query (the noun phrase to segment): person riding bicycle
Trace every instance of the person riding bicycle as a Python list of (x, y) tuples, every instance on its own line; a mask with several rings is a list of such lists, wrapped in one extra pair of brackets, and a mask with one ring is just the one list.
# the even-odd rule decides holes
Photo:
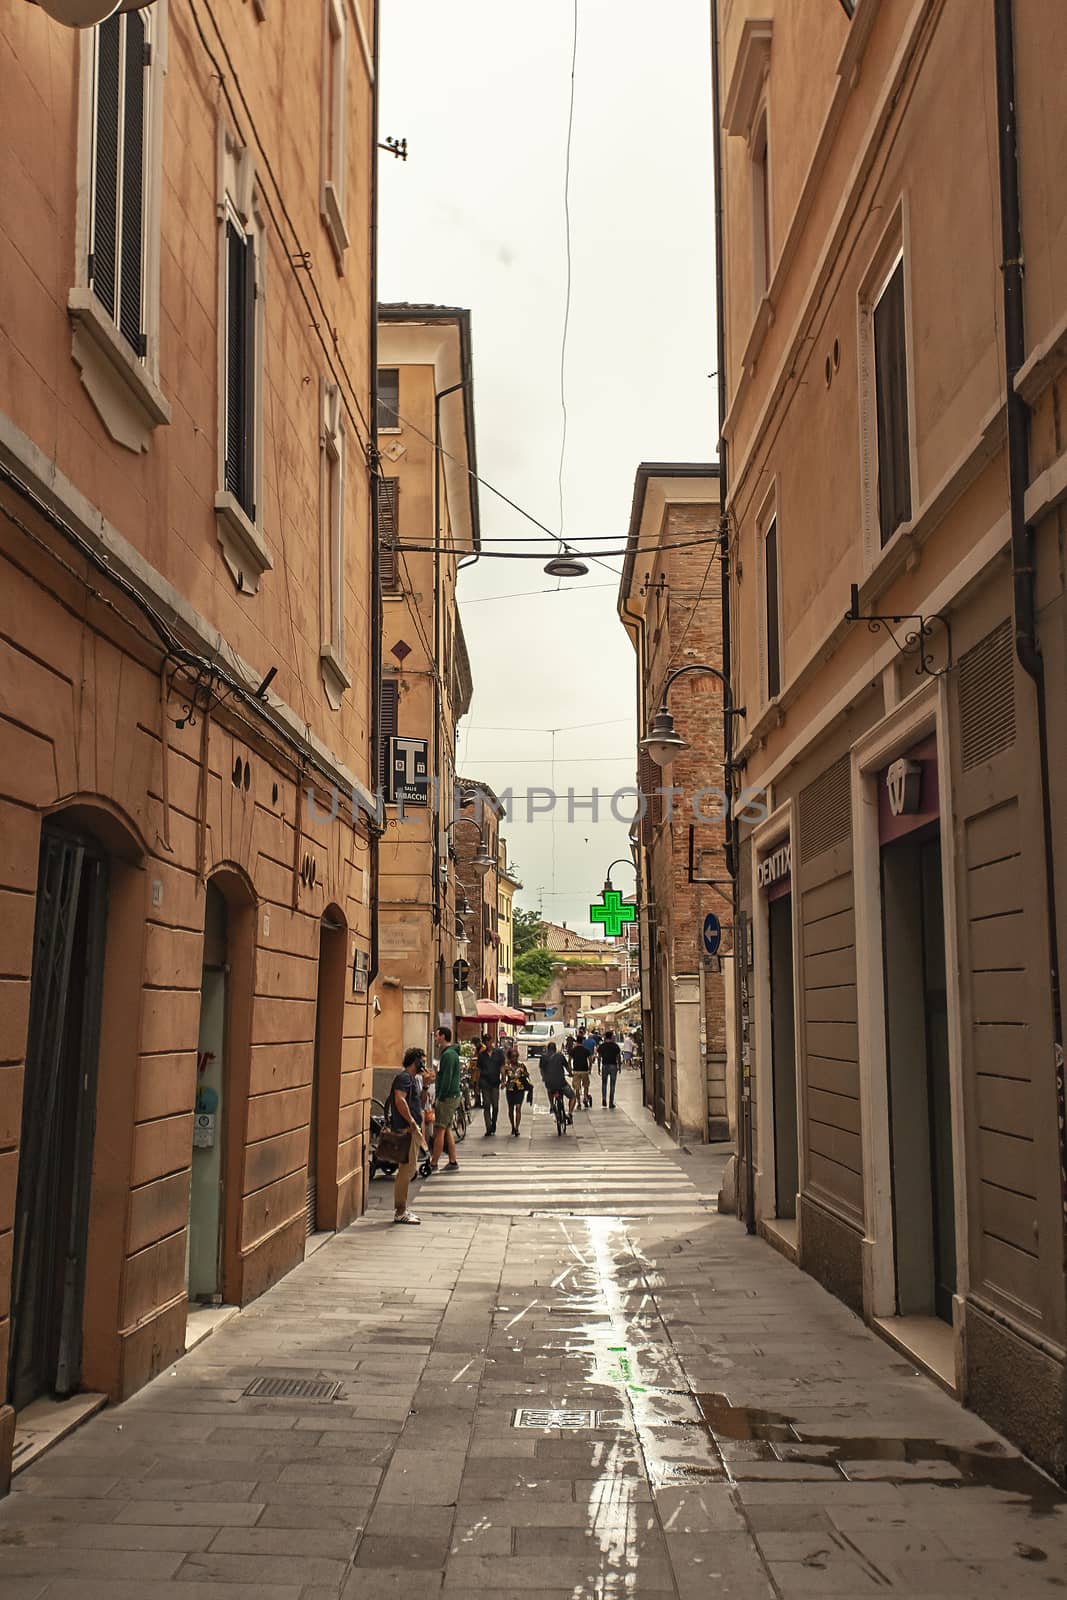
[(568, 1078), (568, 1061), (563, 1052), (556, 1048), (541, 1059), (541, 1072), (551, 1105), (557, 1095), (563, 1095), (568, 1101), (568, 1120), (573, 1122), (573, 1113), (576, 1102), (576, 1093)]

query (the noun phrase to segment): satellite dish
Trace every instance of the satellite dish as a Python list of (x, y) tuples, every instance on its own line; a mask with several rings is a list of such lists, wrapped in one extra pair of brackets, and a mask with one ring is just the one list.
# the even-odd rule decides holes
[(93, 27), (104, 21), (120, 8), (121, 0), (36, 0), (40, 7), (54, 20), (68, 27), (81, 29)]

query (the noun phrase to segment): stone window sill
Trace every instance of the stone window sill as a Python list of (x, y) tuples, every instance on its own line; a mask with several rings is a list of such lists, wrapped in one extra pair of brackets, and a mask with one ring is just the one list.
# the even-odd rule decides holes
[(254, 593), (258, 591), (260, 576), (273, 567), (272, 559), (259, 531), (230, 491), (218, 491), (214, 501), (218, 536), (225, 560), (240, 591)]
[(113, 438), (131, 450), (146, 450), (155, 427), (170, 423), (172, 409), (144, 363), (136, 357), (91, 289), (77, 284), (68, 291), (68, 311), (73, 327), (73, 356), (89, 396)]
[(339, 709), (344, 694), (351, 685), (351, 680), (345, 668), (342, 657), (331, 642), (324, 642), (320, 648), (320, 655), (324, 684), (330, 705), (335, 710)]
[(342, 265), (344, 256), (349, 244), (349, 235), (344, 219), (337, 189), (332, 180), (326, 180), (323, 184), (320, 209), (322, 219), (331, 243), (339, 270)]

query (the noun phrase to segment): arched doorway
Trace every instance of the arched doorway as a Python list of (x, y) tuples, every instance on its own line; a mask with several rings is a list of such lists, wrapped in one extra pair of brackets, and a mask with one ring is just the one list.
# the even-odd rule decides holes
[(337, 1227), (337, 1187), (339, 1130), (348, 938), (346, 923), (338, 907), (330, 905), (320, 920), (314, 1052), (309, 1110), (306, 1236)]
[(11, 1337), (7, 1394), (16, 1411), (44, 1394), (69, 1395), (80, 1386), (91, 1189), (108, 910), (109, 859), (96, 839), (70, 819), (48, 819), (42, 826), (39, 860), (13, 1244)]
[(255, 952), (254, 893), (239, 867), (226, 866), (216, 872), (206, 886), (203, 957), (187, 1244), (187, 1289), (190, 1306), (238, 1302), (241, 1296), (239, 1235), (250, 1062), (250, 1031)]
[(227, 1069), (229, 977), (229, 910), (225, 896), (213, 881), (206, 888), (200, 1019), (198, 1033), (187, 1255), (187, 1287), (189, 1302), (212, 1303), (221, 1298), (222, 1231), (225, 1173), (224, 1153), (229, 1082)]

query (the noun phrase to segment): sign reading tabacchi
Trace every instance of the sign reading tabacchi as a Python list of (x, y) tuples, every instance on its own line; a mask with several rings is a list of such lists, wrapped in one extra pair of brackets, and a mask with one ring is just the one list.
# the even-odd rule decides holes
[(759, 861), (756, 870), (757, 884), (763, 890), (791, 874), (791, 842), (787, 842)]
[(389, 737), (389, 763), (387, 799), (390, 804), (400, 802), (408, 806), (426, 806), (428, 802), (428, 740), (397, 735)]

